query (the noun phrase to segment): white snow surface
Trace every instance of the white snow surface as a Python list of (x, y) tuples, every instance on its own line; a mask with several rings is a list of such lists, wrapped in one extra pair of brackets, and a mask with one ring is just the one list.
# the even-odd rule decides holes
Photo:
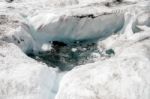
[[(32, 23), (33, 23), (34, 29), (33, 31), (29, 32), (31, 34), (35, 41), (39, 45), (41, 42), (41, 46), (46, 43), (46, 44), (50, 42), (51, 41), (60, 41), (68, 43), (71, 42), (79, 40), (91, 40), (96, 39), (94, 40), (101, 38), (101, 39), (109, 36), (116, 31), (120, 29), (123, 24), (124, 18), (123, 20), (123, 15), (114, 15), (116, 14), (100, 16), (96, 18), (93, 19), (89, 18), (82, 18), (82, 19), (71, 16), (66, 16), (64, 15), (58, 16), (51, 14), (45, 14), (45, 17), (43, 17), (43, 14), (41, 14), (32, 18), (31, 24)], [(40, 19), (42, 21), (36, 21)], [(40, 47), (36, 49), (40, 49), (42, 47)], [(109, 20), (111, 21), (106, 21)], [(43, 23), (40, 23), (41, 22)]]
[[(149, 25), (149, 17), (148, 19), (149, 14), (143, 14), (146, 16), (141, 16), (144, 15), (140, 13), (145, 13), (145, 9), (149, 9), (149, 5), (147, 4), (150, 2), (140, 2), (134, 4), (123, 6), (125, 5), (119, 5), (119, 10), (117, 6), (107, 7), (103, 5), (100, 5), (96, 6), (96, 4), (92, 5), (87, 5), (81, 6), (83, 5), (74, 6), (59, 8), (52, 8), (51, 10), (45, 9), (44, 11), (40, 10), (36, 12), (30, 16), (25, 19), (27, 20), (23, 22), (22, 28), (26, 30), (33, 38), (34, 42), (34, 50), (42, 50), (42, 46), (45, 45), (49, 46), (49, 42), (52, 41), (59, 41), (67, 43), (80, 40), (88, 41), (93, 40), (102, 40), (106, 38), (114, 33), (120, 32), (121, 33), (126, 33), (129, 37), (131, 33), (127, 33), (129, 28), (131, 27), (133, 28), (133, 32), (139, 31), (139, 29), (135, 26), (138, 25)], [(145, 20), (142, 20), (143, 17), (146, 17)]]
[[(150, 72), (149, 74), (150, 68), (150, 31), (146, 33), (148, 36), (146, 37), (142, 36), (146, 32), (142, 32), (139, 34), (135, 34), (130, 38), (138, 38), (138, 40), (136, 39), (136, 41), (132, 39), (133, 40), (119, 40), (119, 38), (107, 38), (110, 39), (102, 42), (103, 47), (107, 49), (111, 46), (115, 51), (115, 56), (109, 59), (102, 60), (98, 62), (81, 66), (78, 67), (74, 69), (65, 75), (61, 83), (58, 94), (57, 93), (56, 99), (149, 99), (150, 97)], [(141, 38), (140, 39), (136, 36), (135, 35), (141, 36)], [(107, 42), (111, 39), (111, 43)], [(106, 43), (109, 43), (109, 47), (107, 46), (108, 44)]]
[(0, 99), (49, 99), (53, 98), (51, 96), (52, 91), (51, 91), (54, 85), (54, 82), (56, 75), (55, 69), (49, 68), (45, 65), (34, 60), (26, 56), (18, 47), (13, 44), (9, 44), (5, 42), (0, 42), (0, 84)]
[[(5, 0), (0, 0), (0, 99), (150, 99), (150, 78), (149, 74), (150, 68), (150, 4), (149, 0), (124, 0), (123, 3), (117, 3), (112, 0), (14, 0), (14, 2), (10, 3), (5, 2)], [(51, 50), (51, 41), (60, 41), (68, 44), (78, 40), (88, 41), (93, 40), (97, 41), (97, 46), (99, 50), (105, 56), (102, 56), (96, 53), (91, 53), (95, 56), (98, 56), (97, 62), (80, 66), (78, 66), (66, 74), (66, 72), (60, 72), (55, 68), (49, 67), (45, 64), (41, 62), (38, 62), (24, 54), (29, 52), (34, 53), (34, 52)], [(114, 55), (110, 56), (105, 52), (110, 49), (114, 50)], [(110, 7), (108, 7), (108, 2), (110, 3)], [(60, 87), (58, 86), (60, 81)]]

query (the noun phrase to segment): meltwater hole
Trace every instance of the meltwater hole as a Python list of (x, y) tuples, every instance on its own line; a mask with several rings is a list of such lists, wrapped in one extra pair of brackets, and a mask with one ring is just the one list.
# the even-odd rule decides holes
[(97, 46), (97, 44), (95, 43), (82, 43), (78, 42), (77, 44), (72, 45), (68, 45), (64, 43), (56, 41), (55, 40), (52, 44), (52, 50), (44, 52), (39, 52), (39, 53), (35, 55), (31, 55), (31, 53), (29, 56), (37, 60), (38, 61), (40, 61), (47, 64), (49, 66), (53, 67), (57, 67), (62, 71), (68, 71), (72, 69), (72, 68), (76, 66), (94, 62), (93, 58), (92, 53), (99, 53)]

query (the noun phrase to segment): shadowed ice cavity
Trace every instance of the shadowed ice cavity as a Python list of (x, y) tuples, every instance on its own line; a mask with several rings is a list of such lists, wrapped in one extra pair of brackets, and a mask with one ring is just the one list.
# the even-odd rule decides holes
[[(51, 18), (54, 20), (50, 20), (51, 15), (47, 15), (45, 16), (46, 18), (47, 16), (50, 22), (47, 22), (48, 20), (43, 19), (44, 17), (40, 17), (40, 15), (34, 17), (30, 20), (32, 24), (29, 24), (32, 26), (28, 27), (25, 27), (27, 26), (23, 25), (23, 29), (24, 27), (28, 33), (30, 33), (33, 38), (35, 42), (36, 48), (32, 49), (34, 50), (38, 50), (38, 53), (34, 54), (32, 53), (27, 55), (39, 61), (41, 61), (47, 64), (48, 66), (57, 67), (62, 71), (71, 70), (73, 67), (84, 64), (94, 62), (92, 56), (93, 58), (92, 53), (96, 53), (99, 54), (99, 52), (97, 48), (97, 43), (95, 43), (99, 40), (102, 40), (108, 37), (114, 33), (117, 33), (123, 27), (124, 23), (124, 18), (123, 14), (105, 14), (107, 15), (103, 15), (91, 17), (84, 15), (84, 17), (74, 16), (62, 17), (64, 16)], [(48, 51), (42, 51), (41, 49), (43, 45), (44, 44), (48, 44), (50, 43), (53, 42), (51, 45), (52, 49)], [(45, 23), (41, 23), (37, 21), (39, 18), (43, 18), (39, 20), (46, 21)], [(54, 22), (52, 21), (55, 20)]]
[(33, 54), (29, 54), (27, 55), (39, 61), (46, 63), (48, 66), (57, 67), (62, 71), (66, 71), (70, 70), (74, 67), (80, 65), (82, 65), (88, 63), (94, 62), (93, 58), (92, 53), (96, 53), (99, 54), (99, 52), (97, 48), (97, 44), (95, 43), (82, 43), (78, 41), (77, 44), (73, 45), (68, 45), (64, 43), (56, 41), (55, 40), (52, 44), (52, 49), (48, 51), (46, 51), (40, 52), (35, 55)]

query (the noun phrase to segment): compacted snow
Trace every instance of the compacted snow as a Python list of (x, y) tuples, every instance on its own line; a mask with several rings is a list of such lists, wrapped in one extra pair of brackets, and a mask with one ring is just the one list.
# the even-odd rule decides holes
[(55, 69), (49, 68), (45, 65), (41, 63), (39, 63), (32, 59), (28, 57), (24, 54), (22, 52), (18, 47), (13, 44), (9, 44), (5, 42), (0, 42), (0, 84), (0, 98), (3, 99), (50, 99), (51, 97), (52, 89), (54, 85), (54, 82), (56, 75)]
[[(124, 41), (116, 39), (111, 46), (115, 51), (115, 56), (109, 59), (102, 60), (98, 62), (81, 66), (73, 70), (66, 74), (61, 83), (59, 92), (58, 93), (56, 97), (56, 99), (105, 99), (149, 99), (150, 83), (150, 78), (149, 74), (150, 68), (150, 56), (149, 58), (150, 52), (149, 54), (150, 44), (149, 46), (150, 40), (149, 36), (140, 39), (135, 42), (132, 40)], [(107, 42), (103, 42), (104, 45)]]
[(0, 0), (0, 99), (150, 99), (150, 73), (149, 75), (150, 67), (150, 0)]

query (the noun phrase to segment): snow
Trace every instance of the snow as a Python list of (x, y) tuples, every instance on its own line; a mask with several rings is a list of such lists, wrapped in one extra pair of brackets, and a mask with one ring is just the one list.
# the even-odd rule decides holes
[[(63, 42), (68, 43), (80, 40), (91, 40), (102, 39), (111, 35), (112, 35), (112, 33), (116, 32), (122, 28), (124, 21), (123, 17), (124, 18), (122, 14), (116, 15), (117, 14), (100, 15), (93, 18), (88, 17), (88, 15), (92, 15), (95, 16), (93, 13), (80, 15), (67, 15), (71, 13), (68, 9), (68, 13), (63, 12), (65, 13), (60, 14), (61, 10), (56, 13), (58, 14), (53, 13), (47, 14), (44, 13), (44, 17), (43, 18), (43, 13), (41, 13), (30, 18), (29, 19), (30, 26), (29, 30), (27, 30), (32, 36), (35, 41), (39, 46), (35, 49), (41, 49), (41, 46), (43, 46), (43, 44), (47, 44), (51, 41), (59, 41)], [(78, 18), (78, 16), (85, 16), (85, 18)], [(80, 9), (78, 10), (73, 12), (73, 13), (77, 13)]]
[[(125, 41), (120, 44), (118, 43), (122, 42), (118, 39), (115, 39), (115, 43), (112, 46), (116, 53), (114, 57), (99, 61), (95, 63), (80, 66), (67, 73), (62, 80), (60, 86), (58, 94), (56, 95), (56, 99), (101, 99), (99, 98), (108, 99), (148, 99), (150, 98), (149, 94), (150, 88), (149, 83), (150, 85), (150, 78), (149, 74), (150, 66), (149, 68), (150, 60), (149, 54), (150, 48), (150, 39), (146, 37), (146, 39), (139, 40), (135, 42), (132, 40)], [(144, 35), (145, 32), (142, 32), (138, 35)], [(114, 45), (118, 45), (119, 46), (114, 46)]]
[[(147, 0), (124, 0), (122, 3), (114, 2), (114, 0), (14, 0), (14, 2), (10, 3), (5, 2), (5, 0), (0, 0), (0, 99), (150, 99), (150, 78), (149, 74), (150, 68), (149, 66), (150, 62), (149, 51), (150, 53), (150, 15), (149, 11), (150, 7), (150, 2)], [(66, 43), (67, 45), (61, 49), (58, 47), (59, 51), (49, 55), (48, 58), (50, 58), (57, 54), (56, 56), (60, 54), (65, 57), (71, 52), (76, 53), (80, 52), (81, 56), (86, 54), (90, 54), (90, 57), (78, 57), (79, 61), (79, 64), (73, 63), (67, 63), (67, 68), (71, 68), (72, 70), (64, 72), (57, 69), (59, 68), (54, 68), (50, 65), (45, 64), (44, 61), (39, 60), (35, 60), (26, 55), (33, 54), (38, 55), (38, 53), (42, 51), (48, 55), (53, 48), (52, 41), (57, 41)], [(96, 44), (92, 46), (87, 45), (94, 42)], [(74, 42), (78, 45), (73, 46)], [(92, 51), (93, 52), (89, 52), (90, 47)], [(66, 57), (70, 62), (70, 58)], [(78, 65), (83, 63), (85, 65)], [(58, 64), (62, 67), (64, 65)], [(71, 66), (75, 64), (78, 66)]]
[[(123, 34), (124, 32), (126, 36), (127, 37), (131, 35), (135, 32), (140, 31), (136, 26), (138, 24), (144, 24), (144, 22), (142, 22), (140, 13), (145, 13), (143, 9), (147, 9), (147, 3), (143, 3), (143, 6), (139, 5), (141, 4), (139, 3), (125, 7), (123, 6), (125, 5), (120, 5), (120, 9), (117, 8), (119, 7), (113, 7), (111, 8), (103, 6), (86, 5), (82, 7), (82, 5), (76, 6), (51, 9), (40, 10), (36, 12), (30, 16), (25, 19), (27, 20), (23, 22), (23, 24), (22, 29), (26, 28), (27, 33), (28, 33), (33, 37), (34, 41), (34, 46), (33, 50), (37, 50), (35, 52), (39, 50), (51, 50), (49, 41), (59, 41), (67, 43), (72, 43), (75, 41), (85, 41), (102, 40), (113, 34), (118, 32)], [(129, 33), (127, 32), (132, 26), (133, 30), (132, 31), (131, 28)], [(144, 20), (148, 23), (146, 20), (148, 20), (148, 18)], [(139, 16), (138, 20), (136, 17), (138, 17)]]
[(3, 99), (45, 99), (50, 99), (51, 96), (50, 95), (51, 91), (50, 90), (52, 89), (56, 75), (55, 69), (49, 68), (45, 65), (37, 62), (35, 60), (31, 59), (24, 54), (23, 54), (21, 50), (13, 44), (10, 43), (10, 44), (4, 42), (0, 42), (0, 68), (1, 72), (0, 73), (0, 98)]
[[(51, 41), (56, 41), (54, 40), (62, 41), (66, 40), (66, 42), (72, 40), (78, 40), (91, 39), (95, 39), (102, 36), (112, 35), (110, 34), (118, 30), (121, 26), (123, 22), (123, 15), (122, 17), (115, 15), (107, 15), (98, 17), (94, 19), (90, 18), (75, 18), (72, 16), (66, 16), (62, 15), (59, 17), (54, 17), (50, 14), (51, 15), (45, 16), (45, 18), (43, 18), (47, 20), (42, 21), (42, 17), (39, 17), (42, 22), (42, 24), (37, 23), (36, 18), (38, 18), (38, 16), (37, 16), (30, 22), (36, 25), (33, 25), (37, 31), (36, 34), (32, 34), (32, 33), (30, 34), (34, 36), (33, 37), (37, 36), (38, 37), (34, 39), (41, 39), (40, 41), (45, 40), (47, 40), (46, 37)], [(107, 21), (105, 20), (113, 20), (111, 21), (105, 22)], [(112, 24), (114, 24), (114, 27), (112, 27)], [(43, 38), (40, 37), (41, 34)], [(52, 17), (53, 18), (50, 18), (48, 17)], [(48, 22), (47, 17), (49, 20)], [(39, 26), (34, 26), (37, 25)], [(46, 22), (48, 23), (45, 23)], [(103, 23), (104, 22), (106, 23)]]

